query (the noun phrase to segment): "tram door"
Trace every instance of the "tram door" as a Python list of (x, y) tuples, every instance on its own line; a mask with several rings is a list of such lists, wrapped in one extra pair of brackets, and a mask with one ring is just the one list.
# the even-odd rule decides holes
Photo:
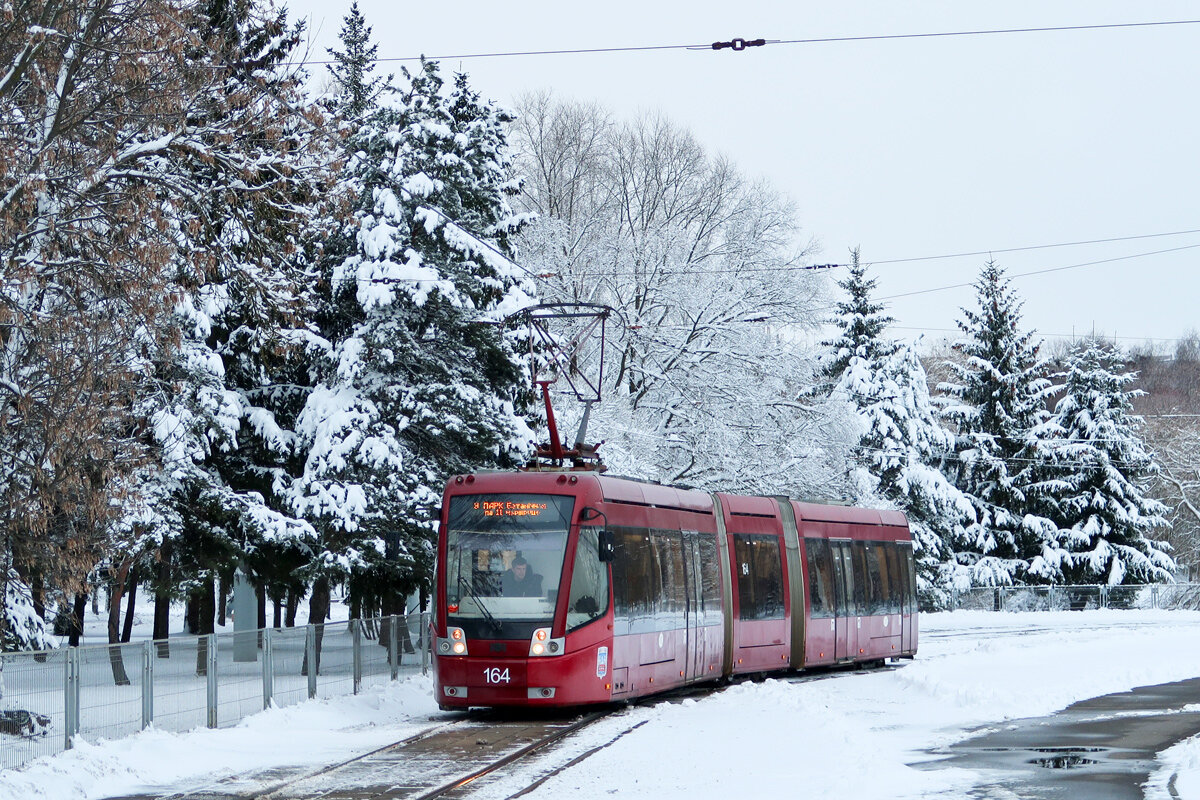
[(686, 644), (684, 649), (687, 675), (686, 680), (691, 680), (705, 673), (706, 640), (704, 624), (703, 599), (703, 587), (700, 552), (700, 537), (684, 532), (683, 539), (684, 572), (687, 600), (685, 605), (686, 633)]
[(830, 541), (830, 545), (834, 570), (834, 584), (836, 596), (836, 627), (834, 652), (836, 661), (851, 658), (856, 640), (854, 629), (857, 623), (855, 616), (854, 592), (851, 543), (847, 541)]
[(913, 554), (911, 543), (903, 543), (898, 548), (900, 567), (900, 573), (902, 577), (903, 593), (901, 608), (902, 612), (901, 631), (901, 649), (906, 652), (914, 648), (914, 620), (917, 610), (915, 606), (915, 591), (914, 584), (915, 580)]

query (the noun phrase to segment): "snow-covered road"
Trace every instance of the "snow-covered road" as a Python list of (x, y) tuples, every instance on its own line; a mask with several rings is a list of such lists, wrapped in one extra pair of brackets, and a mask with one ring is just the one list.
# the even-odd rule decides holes
[[(616, 796), (715, 798), (761, 791), (765, 796), (832, 796), (852, 798), (962, 797), (982, 776), (965, 769), (917, 769), (910, 765), (933, 758), (926, 752), (1011, 719), (1048, 714), (1084, 698), (1200, 675), (1200, 612), (1091, 611), (1019, 613), (961, 612), (923, 616), (919, 657), (898, 669), (797, 683), (783, 678), (739, 684), (705, 697), (629, 709), (588, 729), (564, 747), (581, 753), (609, 740), (638, 721), (646, 723), (541, 786), (530, 797), (610, 798)], [(0, 773), (0, 800), (96, 798), (197, 788), (231, 776), (247, 776), (266, 769), (331, 763), (408, 736), (440, 719), (425, 678), (357, 697), (313, 702), (260, 714), (231, 729), (174, 735), (151, 730), (116, 742), (83, 743), (73, 751)], [(1200, 798), (1200, 739), (1178, 744), (1162, 755), (1163, 769), (1150, 781), (1149, 795), (1165, 798), (1170, 777), (1179, 796)], [(541, 767), (534, 761), (476, 793), (483, 800), (502, 798), (525, 786)]]

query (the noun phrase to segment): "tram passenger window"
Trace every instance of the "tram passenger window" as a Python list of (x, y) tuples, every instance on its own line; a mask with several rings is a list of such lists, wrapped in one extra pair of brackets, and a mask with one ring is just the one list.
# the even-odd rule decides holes
[(649, 533), (646, 529), (618, 527), (614, 528), (615, 554), (613, 565), (614, 607), (617, 618), (614, 630), (618, 634), (652, 629), (652, 619), (659, 590), (659, 580), (649, 539)]
[(850, 610), (852, 615), (863, 616), (868, 615), (867, 560), (865, 544), (859, 540), (851, 543), (853, 583), (853, 596)]
[(805, 542), (807, 561), (810, 604), (810, 614), (812, 618), (827, 618), (835, 616), (835, 602), (833, 586), (833, 568), (828, 541), (820, 539), (808, 538)]
[(655, 530), (652, 534), (652, 541), (657, 560), (660, 579), (659, 585), (660, 589), (656, 611), (656, 615), (661, 621), (658, 627), (669, 629), (682, 625), (681, 621), (677, 624), (671, 620), (677, 617), (681, 620), (686, 608), (686, 587), (684, 583), (681, 533), (677, 531)]
[(885, 615), (887, 606), (884, 590), (884, 576), (881, 569), (881, 554), (879, 544), (874, 542), (864, 543), (868, 584), (866, 593), (867, 597), (867, 614), (872, 615)]
[(700, 597), (702, 610), (709, 614), (719, 614), (722, 606), (718, 550), (716, 541), (712, 534), (702, 534), (699, 542), (700, 558), (701, 586)]
[(734, 534), (734, 544), (739, 602), (739, 617), (744, 620), (781, 619), (784, 615), (781, 559), (778, 538), (771, 535), (748, 535)]
[(882, 551), (886, 558), (887, 581), (886, 586), (889, 614), (900, 614), (902, 606), (905, 580), (901, 570), (897, 543), (893, 542), (887, 542), (882, 545)]
[(572, 630), (601, 617), (607, 612), (609, 601), (608, 565), (599, 559), (599, 528), (581, 528), (574, 563), (567, 612), (567, 629)]

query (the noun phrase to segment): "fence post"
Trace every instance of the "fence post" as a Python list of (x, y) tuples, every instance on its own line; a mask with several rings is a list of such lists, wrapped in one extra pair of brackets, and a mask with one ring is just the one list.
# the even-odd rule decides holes
[(1104, 585), (1100, 585), (1100, 607), (1106, 609), (1108, 608), (1109, 597), (1108, 596), (1108, 586)]
[(389, 620), (388, 628), (389, 632), (388, 649), (388, 653), (391, 676), (391, 680), (397, 680), (399, 672), (398, 622), (395, 615), (392, 615)]
[(273, 637), (274, 631), (271, 627), (263, 630), (262, 675), (263, 710), (270, 708), (273, 698), (273, 675), (274, 671), (273, 656)]
[(153, 682), (154, 646), (151, 641), (144, 641), (142, 651), (142, 730), (148, 728), (153, 720)]
[(1155, 585), (1151, 587), (1151, 595), (1152, 609), (1158, 609), (1159, 605), (1159, 587)]
[(350, 620), (353, 658), (353, 693), (358, 694), (360, 690), (362, 678), (362, 654), (361, 650), (362, 642), (362, 626), (360, 620), (354, 619)]
[(68, 647), (65, 654), (63, 686), (64, 696), (64, 749), (70, 750), (73, 745), (73, 737), (78, 728), (77, 722), (78, 708), (76, 651), (76, 647)]
[(204, 639), (206, 643), (207, 715), (207, 728), (218, 728), (218, 715), (217, 711), (218, 697), (217, 662), (217, 639), (215, 634), (206, 634)]
[(306, 638), (305, 642), (306, 658), (306, 662), (308, 667), (307, 678), (308, 698), (315, 698), (317, 693), (317, 673), (316, 648), (316, 629), (314, 624), (310, 623), (306, 626)]
[(427, 675), (430, 667), (432, 647), (431, 646), (431, 631), (430, 633), (431, 620), (424, 611), (419, 614), (420, 623), (422, 627), (422, 634), (419, 638), (422, 648), (421, 652), (422, 662), (422, 675)]

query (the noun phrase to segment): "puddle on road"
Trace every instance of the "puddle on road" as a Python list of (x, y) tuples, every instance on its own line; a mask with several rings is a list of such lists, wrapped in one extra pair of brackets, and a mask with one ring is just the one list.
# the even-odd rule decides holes
[(1081, 767), (1097, 763), (1096, 759), (1092, 759), (1081, 756), (1071, 755), (1055, 756), (1030, 759), (1028, 763), (1051, 769), (1068, 769)]
[(1094, 747), (1036, 747), (1028, 749), (1033, 752), (1049, 754), (1042, 757), (1030, 759), (1028, 763), (1051, 769), (1069, 769), (1081, 767), (1098, 763), (1097, 760), (1079, 754), (1084, 753), (1095, 753), (1104, 752), (1106, 748)]

